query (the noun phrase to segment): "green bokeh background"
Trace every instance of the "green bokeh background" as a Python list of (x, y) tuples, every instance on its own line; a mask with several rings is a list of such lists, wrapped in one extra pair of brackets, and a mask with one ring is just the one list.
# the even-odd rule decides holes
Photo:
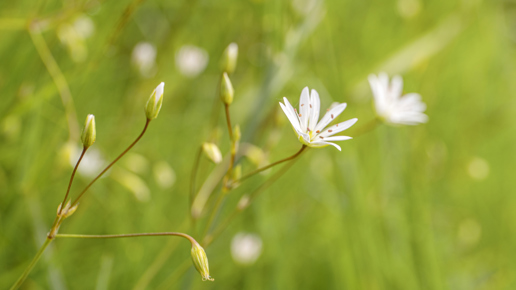
[[(300, 147), (284, 115), (266, 123), (284, 95), (295, 105), (304, 86), (319, 90), (323, 109), (335, 101), (349, 103), (341, 119), (359, 118), (355, 131), (374, 117), (366, 75), (383, 71), (404, 76), (406, 92), (419, 92), (427, 104), (428, 124), (406, 127), (380, 126), (369, 133), (341, 143), (342, 153), (332, 147), (308, 150), (289, 172), (256, 199), (207, 250), (213, 282), (203, 282), (193, 268), (181, 271), (189, 257), (189, 243), (178, 238), (145, 238), (118, 240), (56, 240), (25, 282), (23, 289), (516, 289), (516, 236), (515, 155), (516, 31), (516, 4), (512, 1), (331, 0), (175, 1), (54, 1), (0, 1), (0, 289), (12, 285), (39, 248), (61, 202), (71, 171), (65, 148), (71, 134), (58, 85), (69, 88), (73, 104), (68, 105), (75, 126), (71, 144), (79, 145), (80, 126), (88, 113), (95, 114), (97, 123), (97, 149), (106, 160), (112, 160), (137, 136), (144, 124), (143, 107), (150, 93), (161, 80), (166, 83), (162, 112), (129, 157), (118, 164), (109, 176), (98, 181), (84, 197), (77, 212), (62, 225), (60, 233), (106, 234), (180, 230), (201, 240), (204, 215), (196, 231), (188, 223), (188, 194), (191, 170), (199, 145), (214, 136), (213, 127), (221, 128), (218, 143), (223, 152), (229, 151), (222, 107), (216, 124), (211, 118), (220, 73), (219, 60), (228, 43), (237, 42), (240, 50), (237, 71), (231, 76), (236, 93), (231, 110), (233, 122), (242, 127), (243, 141), (266, 149), (270, 162), (293, 154)], [(81, 14), (92, 19), (96, 31), (83, 42), (88, 54), (83, 62), (75, 62), (57, 35), (60, 26), (74, 21)], [(254, 265), (242, 266), (234, 262), (229, 251), (232, 237), (239, 232), (253, 232), (263, 239), (263, 252)], [(182, 75), (176, 66), (175, 55), (186, 44), (202, 47), (210, 56), (206, 69), (193, 79)], [(130, 60), (133, 47), (144, 40), (157, 47), (156, 75), (143, 78)], [(113, 177), (116, 170), (143, 181), (150, 192), (150, 199), (143, 202)], [(217, 222), (229, 214), (241, 195), (252, 191), (274, 172), (252, 178), (230, 195)], [(152, 168), (164, 160), (177, 175), (173, 186), (164, 190), (155, 180)], [(46, 44), (61, 74), (51, 75), (41, 59), (41, 43)], [(92, 178), (79, 174), (71, 190), (75, 196)], [(199, 177), (200, 181), (215, 167), (203, 158)], [(247, 160), (240, 160), (245, 173), (256, 167)], [(141, 160), (136, 171), (131, 173), (131, 160)], [(42, 39), (34, 31), (40, 25)]]

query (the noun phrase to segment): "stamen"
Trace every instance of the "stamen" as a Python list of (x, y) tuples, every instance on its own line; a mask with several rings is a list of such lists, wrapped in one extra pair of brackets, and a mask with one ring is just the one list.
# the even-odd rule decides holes
[(324, 139), (324, 137), (320, 136), (321, 139)]
[(301, 104), (301, 107), (305, 105), (303, 104)]
[(334, 117), (334, 115), (332, 113), (331, 116), (332, 120)]
[(311, 131), (309, 127), (307, 127), (307, 131), (310, 132)]
[(339, 124), (336, 124), (336, 126), (337, 128)]
[(329, 133), (333, 132), (331, 131), (333, 130), (328, 130)]
[(309, 105), (311, 109), (312, 107), (311, 103), (310, 105)]
[(317, 130), (316, 133), (320, 133), (320, 130)]
[(303, 114), (299, 114), (299, 117), (303, 116), (301, 115)]
[(294, 108), (295, 113), (297, 114), (297, 110), (298, 109)]
[(331, 111), (329, 110), (331, 109), (327, 109), (327, 112)]

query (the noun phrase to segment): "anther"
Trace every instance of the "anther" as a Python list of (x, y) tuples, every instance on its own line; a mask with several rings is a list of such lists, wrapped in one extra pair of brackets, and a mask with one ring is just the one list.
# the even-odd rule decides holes
[(331, 109), (327, 109), (327, 112), (331, 111), (329, 110)]
[(301, 115), (303, 114), (299, 114), (299, 117), (303, 116)]
[(310, 108), (312, 108), (312, 105), (310, 103)]
[(332, 120), (334, 117), (332, 113), (331, 116)]
[(337, 128), (339, 124), (336, 124), (336, 126)]
[(301, 107), (305, 105), (303, 104), (301, 104)]
[(327, 131), (331, 133), (332, 131), (333, 130), (329, 130)]
[(324, 137), (320, 136), (321, 139), (324, 139)]
[(316, 133), (320, 133), (320, 130), (317, 130)]
[(307, 131), (310, 132), (311, 131), (309, 127), (307, 127)]

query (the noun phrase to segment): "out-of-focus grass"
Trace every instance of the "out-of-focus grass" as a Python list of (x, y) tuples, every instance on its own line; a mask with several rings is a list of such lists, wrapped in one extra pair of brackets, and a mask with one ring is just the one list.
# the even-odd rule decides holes
[[(92, 234), (182, 230), (200, 239), (200, 232), (192, 232), (186, 221), (190, 170), (199, 144), (209, 137), (210, 117), (219, 74), (219, 58), (226, 45), (234, 40), (241, 47), (238, 67), (232, 78), (237, 93), (232, 108), (233, 120), (241, 125), (245, 141), (264, 147), (270, 135), (260, 133), (260, 123), (284, 95), (295, 103), (304, 85), (319, 90), (324, 108), (333, 101), (348, 102), (343, 118), (359, 117), (358, 127), (373, 117), (365, 77), (382, 69), (404, 75), (406, 92), (418, 91), (428, 106), (429, 124), (412, 127), (390, 127), (383, 125), (371, 133), (342, 143), (343, 153), (331, 148), (309, 150), (283, 178), (260, 196), (246, 212), (238, 217), (221, 237), (206, 249), (215, 283), (202, 282), (191, 267), (178, 281), (169, 278), (190, 254), (187, 242), (160, 238), (113, 240), (58, 240), (26, 281), (25, 289), (130, 289), (138, 283), (148, 288), (289, 289), (514, 289), (516, 280), (514, 210), (515, 102), (514, 6), (509, 2), (455, 1), (298, 1), (257, 0), (253, 1), (41, 1), (5, 1), (0, 3), (0, 250), (0, 289), (11, 286), (38, 249), (61, 201), (71, 171), (64, 149), (70, 136), (65, 111), (58, 91), (28, 32), (38, 20), (42, 36), (70, 89), (79, 128), (88, 112), (97, 115), (97, 142), (94, 146), (106, 160), (111, 160), (139, 133), (144, 122), (143, 106), (151, 90), (161, 81), (166, 81), (163, 109), (133, 152), (145, 158), (132, 177), (144, 180), (151, 199), (142, 202), (112, 177), (132, 171), (121, 161), (108, 178), (101, 179), (86, 195), (77, 212), (62, 227), (60, 232)], [(96, 31), (83, 42), (88, 53), (82, 62), (75, 62), (56, 34), (60, 26), (84, 14), (92, 19)], [(230, 240), (237, 231), (256, 232), (263, 240), (263, 254), (253, 266), (243, 267), (234, 263), (229, 252)], [(185, 44), (200, 46), (210, 55), (206, 69), (194, 79), (183, 76), (174, 64), (177, 51)], [(148, 41), (157, 47), (156, 74), (146, 79), (131, 64), (131, 53), (136, 43)], [(299, 145), (282, 115), (281, 137), (269, 153), (271, 162), (298, 151)], [(170, 189), (161, 188), (154, 178), (152, 168), (164, 160), (175, 170), (176, 181)], [(230, 196), (223, 214), (228, 214), (241, 195), (259, 185), (266, 177), (256, 177)], [(143, 284), (142, 276), (167, 249), (174, 246), (172, 253)], [(219, 143), (224, 152), (229, 148), (221, 112), (218, 125), (223, 132)], [(91, 178), (79, 174), (71, 191), (75, 195)], [(421, 5), (413, 17), (399, 12), (415, 3)], [(212, 167), (205, 160), (199, 177), (204, 178)], [(244, 163), (244, 172), (254, 169), (249, 163)]]

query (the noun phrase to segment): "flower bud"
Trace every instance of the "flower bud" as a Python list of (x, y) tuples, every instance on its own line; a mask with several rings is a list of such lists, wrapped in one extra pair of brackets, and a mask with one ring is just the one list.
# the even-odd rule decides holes
[(240, 126), (237, 124), (234, 128), (233, 137), (234, 135), (233, 139), (234, 137), (234, 142), (236, 142), (240, 141), (241, 137), (241, 133)]
[(94, 144), (94, 143), (96, 139), (96, 133), (95, 116), (91, 114), (89, 114), (86, 119), (84, 128), (82, 134), (81, 139), (85, 148), (87, 148)]
[(220, 95), (221, 99), (226, 105), (230, 105), (232, 103), (234, 94), (234, 90), (230, 80), (226, 72), (224, 72), (222, 77), (220, 89)]
[(203, 281), (209, 280), (210, 281), (214, 281), (214, 280), (209, 274), (209, 266), (207, 257), (205, 252), (203, 248), (196, 242), (192, 242), (191, 254), (194, 265), (197, 270), (201, 275)]
[(233, 168), (232, 179), (235, 181), (239, 180), (242, 176), (242, 167), (240, 163)]
[(164, 89), (164, 82), (161, 82), (152, 93), (150, 97), (147, 102), (145, 110), (147, 119), (151, 120), (155, 119), (158, 115), (161, 108), (162, 104)]
[(62, 217), (66, 218), (70, 216), (77, 210), (78, 206), (78, 204), (70, 208), (71, 204), (71, 203), (69, 200), (64, 209), (61, 209), (63, 203), (59, 204), (57, 211), (57, 215), (60, 217)]
[(235, 43), (230, 43), (226, 49), (225, 49), (222, 60), (222, 71), (231, 74), (233, 73), (235, 69), (237, 64), (238, 54), (238, 45)]
[(222, 155), (219, 149), (216, 144), (205, 142), (202, 147), (205, 154), (210, 160), (217, 164), (221, 162), (222, 160)]

